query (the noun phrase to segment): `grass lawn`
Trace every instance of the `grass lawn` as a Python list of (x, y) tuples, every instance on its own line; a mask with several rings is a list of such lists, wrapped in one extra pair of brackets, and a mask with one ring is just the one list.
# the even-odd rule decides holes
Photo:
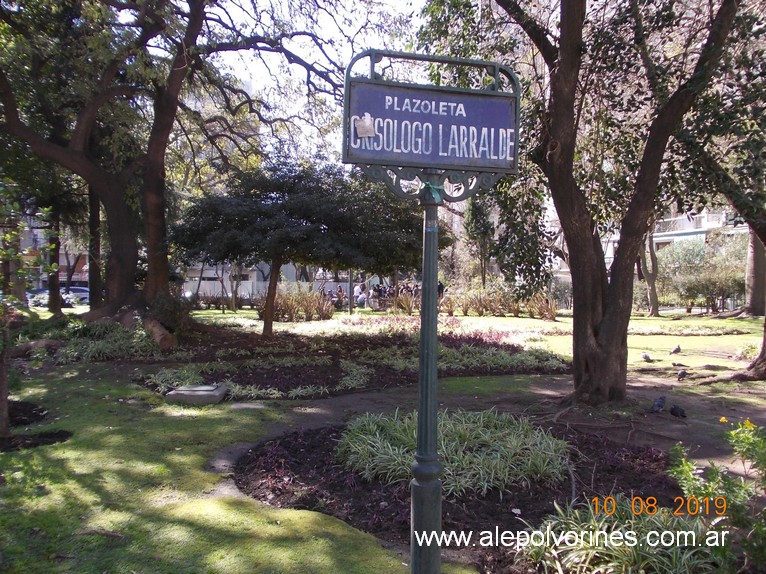
[[(192, 573), (385, 573), (409, 571), (401, 557), (380, 547), (374, 538), (323, 514), (277, 509), (246, 499), (209, 496), (222, 475), (205, 470), (207, 461), (221, 448), (240, 442), (258, 441), (270, 425), (282, 423), (294, 402), (265, 401), (266, 408), (232, 410), (230, 402), (210, 407), (169, 406), (158, 396), (136, 385), (131, 376), (153, 366), (137, 363), (115, 362), (58, 366), (45, 371), (33, 370), (13, 387), (13, 398), (34, 402), (51, 411), (47, 422), (29, 431), (65, 429), (75, 433), (68, 442), (12, 453), (0, 453), (0, 570), (9, 574)], [(760, 343), (763, 319), (734, 319), (684, 318), (679, 320), (638, 318), (632, 321), (629, 342), (629, 367), (643, 367), (642, 351), (662, 360), (652, 365), (670, 366), (669, 350), (679, 343), (683, 350), (678, 360), (697, 368), (713, 363), (730, 368), (744, 365), (731, 357), (739, 349)], [(520, 318), (457, 318), (465, 329), (505, 331), (525, 344), (542, 347), (571, 357), (571, 316), (552, 322)], [(353, 318), (339, 312), (332, 321), (276, 325), (276, 330), (314, 334), (373, 329), (376, 321), (370, 312), (356, 312)], [(196, 314), (199, 320), (223, 322), (246, 331), (260, 332), (261, 326), (253, 312), (227, 313), (208, 311)], [(464, 386), (477, 387), (475, 380), (445, 382), (445, 392), (458, 393)], [(444, 565), (444, 573), (474, 572), (462, 566)], [(502, 391), (491, 381), (481, 385), (483, 392)], [(526, 387), (530, 380), (520, 376), (511, 386)], [(417, 317), (402, 320), (417, 323)]]
[[(129, 381), (135, 365), (93, 364), (62, 367), (25, 379), (13, 395), (49, 408), (53, 421), (34, 430), (68, 429), (75, 434), (68, 442), (0, 455), (0, 471), (4, 478), (0, 487), (0, 569), (8, 574), (91, 573), (224, 573), (229, 574), (274, 573), (383, 573), (408, 571), (399, 557), (381, 548), (374, 538), (323, 514), (275, 509), (247, 499), (211, 498), (206, 495), (222, 477), (205, 469), (206, 463), (218, 449), (242, 441), (257, 441), (267, 424), (281, 421), (284, 403), (274, 402), (264, 409), (230, 410), (230, 403), (209, 407), (173, 407)], [(471, 571), (447, 567), (446, 572)]]

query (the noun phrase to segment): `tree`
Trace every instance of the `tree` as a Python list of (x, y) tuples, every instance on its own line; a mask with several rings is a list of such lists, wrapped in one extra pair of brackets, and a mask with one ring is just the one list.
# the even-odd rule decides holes
[[(606, 4), (595, 4), (589, 13), (584, 0), (560, 1), (558, 14), (532, 13), (532, 4), (513, 0), (495, 0), (498, 7), (506, 13), (536, 49), (536, 57), (529, 66), (542, 72), (533, 81), (540, 82), (538, 132), (528, 154), (545, 176), (568, 248), (574, 297), (573, 314), (573, 344), (574, 400), (593, 403), (625, 398), (627, 373), (627, 329), (630, 320), (634, 269), (658, 199), (658, 187), (668, 143), (720, 62), (737, 9), (736, 0), (722, 0), (716, 13), (693, 19), (698, 28), (682, 27), (680, 19), (670, 19), (681, 56), (663, 69), (662, 79), (668, 87), (667, 97), (646, 98), (652, 80), (651, 70), (641, 70), (636, 46), (660, 46), (659, 42), (634, 42), (640, 27), (634, 13)], [(588, 131), (582, 121), (582, 112), (592, 109), (594, 96), (604, 89), (622, 92), (623, 114), (610, 116), (610, 130), (620, 130), (622, 125), (642, 125), (642, 142), (635, 172), (630, 173), (631, 186), (621, 203), (621, 215), (615, 224), (621, 237), (611, 265), (608, 269), (599, 235), (603, 204), (593, 200), (591, 186), (584, 186), (576, 168), (583, 153)], [(648, 14), (660, 22), (669, 5), (642, 4), (640, 15)], [(616, 164), (603, 163), (598, 167), (605, 172)], [(697, 29), (707, 31), (702, 41)], [(684, 15), (695, 16), (691, 7)], [(555, 30), (545, 22), (554, 22)], [(628, 67), (616, 65), (627, 61)], [(626, 49), (633, 51), (628, 59)]]
[(46, 227), (50, 243), (53, 247), (49, 251), (49, 268), (53, 270), (48, 276), (48, 309), (55, 315), (61, 315), (61, 299), (57, 269), (59, 258), (59, 243), (57, 239), (63, 228), (71, 228), (80, 224), (85, 212), (85, 203), (76, 190), (75, 178), (55, 164), (30, 155), (21, 145), (7, 137), (0, 136), (0, 173), (7, 179), (12, 181), (17, 199), (31, 218), (33, 214), (45, 213), (45, 219), (32, 222), (36, 226)]
[[(303, 0), (262, 5), (258, 2), (154, 1), (134, 3), (89, 0), (52, 3), (39, 0), (19, 6), (14, 2), (0, 2), (0, 131), (23, 141), (34, 154), (57, 163), (83, 178), (103, 204), (108, 222), (110, 253), (106, 272), (107, 312), (130, 300), (134, 292), (138, 245), (132, 209), (140, 205), (148, 268), (143, 294), (147, 304), (169, 292), (169, 275), (166, 234), (167, 182), (166, 152), (186, 87), (191, 85), (217, 95), (224, 109), (213, 117), (199, 119), (212, 139), (234, 141), (244, 136), (230, 120), (247, 111), (278, 132), (279, 127), (297, 119), (300, 113), (282, 117), (269, 114), (276, 104), (245, 91), (231, 75), (219, 73), (214, 64), (221, 54), (248, 51), (269, 70), (278, 69), (281, 76), (289, 69), (301, 69), (305, 91), (313, 97), (337, 97), (342, 87), (343, 68), (341, 51), (364, 38), (365, 28), (387, 28), (390, 17), (373, 24), (367, 5), (331, 0), (318, 9)], [(339, 26), (338, 36), (349, 43), (342, 46), (326, 27)], [(94, 141), (110, 153), (94, 153)], [(132, 196), (132, 186), (137, 186), (138, 197)]]
[(467, 202), (464, 217), (464, 228), (471, 247), (472, 254), (478, 259), (481, 279), (482, 288), (486, 288), (486, 278), (495, 231), (495, 226), (492, 219), (491, 204), (486, 195), (478, 195), (470, 198)]
[(692, 239), (683, 241), (677, 241), (662, 249), (658, 256), (658, 281), (661, 286), (661, 290), (666, 297), (676, 296), (680, 302), (684, 304), (689, 312), (700, 294), (698, 287), (699, 281), (699, 274), (705, 264), (706, 256), (704, 240), (700, 239)]
[[(723, 196), (762, 243), (766, 243), (766, 66), (766, 28), (761, 5), (756, 2), (743, 2), (731, 39), (732, 47), (716, 75), (713, 84), (703, 95), (679, 135), (677, 156), (682, 159), (689, 188), (698, 190), (692, 198), (698, 200), (700, 192), (707, 197)], [(748, 368), (748, 377), (766, 378), (766, 320), (761, 352)]]
[(279, 161), (271, 161), (258, 170), (237, 173), (228, 195), (210, 195), (194, 200), (184, 215), (183, 222), (174, 229), (173, 239), (185, 252), (186, 258), (213, 264), (226, 262), (234, 266), (252, 267), (261, 260), (271, 264), (264, 317), (264, 337), (273, 334), (274, 307), (280, 266), (289, 262), (332, 268), (351, 268), (386, 273), (398, 268), (416, 268), (420, 255), (421, 223), (414, 206), (395, 198), (379, 186), (372, 185), (358, 175), (351, 177), (337, 165), (301, 163), (283, 158)]
[[(639, 264), (643, 278), (646, 283), (649, 308), (648, 316), (653, 317), (659, 317), (659, 298), (657, 290), (658, 264), (653, 231), (653, 229), (648, 232), (645, 243), (645, 248), (642, 248), (639, 254), (640, 260)], [(652, 227), (655, 227), (653, 222)]]
[[(17, 187), (6, 180), (0, 180), (0, 245), (0, 441), (11, 436), (9, 409), (9, 389), (10, 349), (12, 345), (11, 330), (21, 317), (19, 310), (22, 306), (24, 297), (23, 289), (26, 284), (28, 267), (35, 265), (45, 266), (42, 252), (38, 257), (28, 256), (21, 248), (21, 236), (27, 225), (26, 221), (29, 215), (22, 202)], [(14, 283), (20, 285), (23, 290), (19, 298), (15, 293)]]
[(500, 269), (511, 286), (515, 296), (520, 299), (527, 299), (536, 293), (547, 289), (552, 279), (552, 249), (555, 235), (548, 229), (545, 216), (546, 206), (543, 188), (530, 181), (530, 177), (520, 176), (519, 181), (513, 182), (507, 180), (500, 183), (494, 191), (494, 198), (499, 208), (499, 222), (498, 239), (492, 250)]
[(748, 253), (745, 282), (746, 288), (746, 301), (745, 305), (746, 311), (752, 315), (759, 316), (766, 316), (766, 251), (763, 244), (751, 228), (748, 235)]
[(690, 309), (701, 296), (704, 300), (708, 309), (713, 312), (721, 311), (721, 301), (741, 295), (744, 291), (745, 250), (747, 237), (744, 233), (732, 235), (719, 231), (711, 231), (706, 238), (680, 240), (660, 250), (658, 257), (658, 280), (666, 297), (675, 295)]

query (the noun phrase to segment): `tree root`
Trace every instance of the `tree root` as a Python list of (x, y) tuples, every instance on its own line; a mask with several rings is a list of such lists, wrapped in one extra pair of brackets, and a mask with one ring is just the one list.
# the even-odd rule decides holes
[(739, 382), (750, 382), (766, 380), (766, 372), (759, 370), (743, 370), (741, 371), (735, 371), (725, 376), (719, 376), (694, 383), (694, 386), (705, 386), (718, 383)]
[(177, 337), (156, 319), (147, 315), (148, 308), (141, 304), (140, 296), (136, 295), (131, 299), (129, 304), (116, 309), (109, 305), (89, 311), (82, 316), (83, 320), (90, 322), (102, 319), (109, 319), (117, 322), (128, 329), (134, 328), (141, 323), (162, 351), (166, 351), (174, 348), (178, 345)]
[(65, 341), (54, 339), (40, 339), (40, 340), (21, 343), (14, 346), (9, 349), (9, 354), (11, 358), (29, 357), (34, 351), (41, 349), (45, 350), (46, 352), (55, 351), (66, 345)]

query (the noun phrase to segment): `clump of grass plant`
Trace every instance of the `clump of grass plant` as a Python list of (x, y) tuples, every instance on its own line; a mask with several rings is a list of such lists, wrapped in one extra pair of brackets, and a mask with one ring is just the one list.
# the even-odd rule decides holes
[(755, 425), (748, 418), (735, 424), (722, 417), (719, 422), (732, 425), (726, 437), (746, 475), (742, 477), (733, 475), (728, 468), (711, 463), (709, 468), (705, 470), (688, 460), (686, 451), (680, 444), (673, 448), (674, 462), (669, 472), (678, 482), (687, 497), (694, 497), (700, 500), (726, 500), (726, 520), (733, 529), (735, 544), (725, 545), (726, 557), (746, 572), (753, 565), (760, 566), (766, 563), (766, 509), (763, 505), (763, 498), (766, 493), (766, 433), (763, 427)]
[[(720, 553), (721, 547), (705, 544), (711, 524), (702, 516), (674, 516), (673, 509), (658, 507), (655, 514), (633, 512), (632, 500), (620, 494), (611, 497), (614, 501), (614, 507), (609, 507), (610, 514), (593, 504), (562, 506), (555, 504), (556, 513), (545, 519), (541, 525), (530, 530), (529, 544), (521, 548), (516, 560), (533, 564), (538, 571), (580, 573), (600, 572), (607, 573), (652, 572), (661, 573), (685, 573), (720, 572), (722, 568)], [(672, 545), (661, 544), (653, 545), (654, 538), (646, 538), (651, 533), (681, 533)], [(545, 536), (533, 536), (531, 532), (539, 532)]]
[(482, 348), (464, 345), (457, 349), (439, 346), (439, 368), (440, 372), (466, 371), (478, 368), (511, 374), (540, 372), (551, 374), (567, 373), (571, 366), (561, 356), (546, 350), (534, 348), (511, 353), (499, 348), (486, 347)]
[[(548, 432), (534, 425), (528, 419), (494, 411), (472, 412), (458, 411), (440, 411), (438, 421), (440, 441), (439, 454), (443, 465), (442, 480), (445, 495), (456, 497), (470, 492), (484, 495), (493, 490), (504, 492), (513, 486), (537, 484), (557, 484), (568, 475), (567, 442), (555, 438)], [(337, 454), (346, 467), (368, 480), (379, 479), (387, 483), (406, 482), (411, 478), (411, 466), (416, 448), (417, 413), (405, 414), (397, 412), (393, 415), (365, 414), (351, 421), (339, 442)]]
[(223, 360), (223, 359), (234, 358), (250, 357), (252, 355), (248, 349), (236, 348), (223, 348), (216, 351), (215, 355), (216, 359)]
[(204, 383), (204, 379), (198, 369), (193, 365), (188, 365), (181, 368), (164, 368), (148, 376), (146, 380), (147, 384), (157, 390), (160, 394), (164, 394), (182, 386), (191, 385), (199, 385)]
[(263, 387), (256, 385), (240, 385), (227, 380), (225, 383), (228, 389), (226, 399), (231, 401), (252, 400), (267, 400), (271, 399), (275, 400), (284, 398), (285, 394), (277, 388), (271, 387)]
[(287, 392), (287, 397), (290, 399), (297, 399), (323, 395), (329, 393), (329, 389), (323, 385), (302, 385), (292, 389)]
[(370, 367), (345, 360), (341, 360), (340, 363), (344, 375), (336, 386), (334, 390), (351, 390), (360, 389), (366, 387), (374, 373), (374, 369)]
[(159, 347), (155, 344), (150, 335), (140, 326), (129, 329), (114, 321), (108, 320), (102, 320), (89, 323), (74, 323), (66, 331), (68, 341), (66, 345), (58, 350), (55, 355), (55, 363), (60, 364), (69, 364), (77, 362), (90, 362), (136, 358), (158, 357), (160, 353)]

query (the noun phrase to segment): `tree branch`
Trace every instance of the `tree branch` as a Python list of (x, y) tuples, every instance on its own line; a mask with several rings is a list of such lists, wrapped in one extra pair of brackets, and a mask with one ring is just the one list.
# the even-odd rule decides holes
[(514, 0), (496, 0), (497, 4), (505, 10), (509, 15), (524, 31), (540, 52), (548, 67), (551, 71), (556, 66), (559, 56), (559, 50), (551, 40), (551, 34), (545, 27), (532, 17), (521, 7), (520, 3)]

